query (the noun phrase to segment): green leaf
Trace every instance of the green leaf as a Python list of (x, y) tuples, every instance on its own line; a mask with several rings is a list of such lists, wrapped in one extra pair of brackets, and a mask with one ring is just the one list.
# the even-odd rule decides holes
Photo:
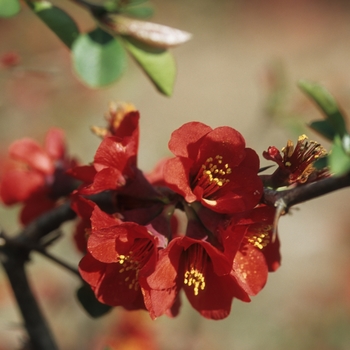
[(334, 131), (342, 137), (347, 133), (346, 128), (345, 121), (344, 117), (340, 111), (336, 101), (332, 95), (322, 86), (308, 81), (303, 80), (299, 82), (299, 86), (308, 96), (312, 98), (321, 109), (324, 113), (329, 123), (332, 127), (331, 133)]
[(176, 75), (176, 67), (174, 58), (167, 50), (150, 46), (140, 42), (132, 38), (125, 38), (124, 42), (127, 49), (155, 85), (160, 92), (168, 96), (172, 96)]
[(115, 12), (119, 10), (120, 2), (121, 1), (115, 0), (108, 0), (103, 3), (103, 7), (104, 7), (106, 11), (111, 12)]
[(91, 87), (100, 87), (105, 86), (113, 82), (119, 78), (123, 72), (127, 63), (127, 59), (125, 51), (119, 40), (115, 38), (106, 32), (99, 28), (97, 28), (90, 33), (80, 35), (73, 44), (72, 49), (74, 67), (76, 72), (81, 79)]
[(309, 126), (311, 128), (329, 140), (332, 141), (337, 133), (336, 132), (332, 125), (329, 121), (328, 119), (324, 120), (316, 121), (310, 123)]
[(320, 170), (321, 170), (327, 167), (328, 165), (328, 155), (324, 156), (322, 158), (318, 158), (312, 165), (315, 169)]
[(129, 0), (127, 4), (125, 5), (129, 7), (130, 6), (136, 6), (144, 3), (148, 1), (149, 0)]
[(104, 2), (103, 7), (109, 12), (117, 12), (122, 11), (127, 8), (136, 6), (148, 1), (149, 0), (131, 0), (127, 1), (123, 0), (108, 0)]
[(132, 17), (143, 18), (148, 18), (153, 16), (154, 12), (154, 11), (153, 7), (147, 6), (149, 7), (145, 7), (141, 6), (143, 7), (130, 7), (122, 8), (120, 12), (124, 14)]
[(328, 161), (331, 172), (332, 172), (336, 175), (342, 175), (350, 171), (350, 155), (345, 152), (342, 141), (338, 135), (334, 138), (334, 143), (333, 143), (331, 152), (328, 156)]
[(72, 18), (64, 11), (47, 1), (27, 1), (27, 3), (33, 11), (59, 38), (68, 48), (71, 48), (73, 41), (77, 38), (79, 34), (79, 30), (76, 24)]
[(81, 304), (88, 313), (91, 316), (95, 318), (102, 316), (111, 310), (112, 307), (108, 305), (100, 303), (96, 298), (94, 294), (89, 285), (84, 284), (84, 285), (80, 287), (77, 291), (77, 297)]
[(11, 17), (15, 15), (19, 12), (21, 7), (19, 1), (20, 0), (0, 0), (0, 17)]

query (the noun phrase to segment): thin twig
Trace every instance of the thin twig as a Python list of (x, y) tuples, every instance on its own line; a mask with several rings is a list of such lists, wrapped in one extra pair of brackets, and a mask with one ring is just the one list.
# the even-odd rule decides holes
[(32, 248), (32, 249), (46, 257), (64, 268), (68, 270), (79, 277), (80, 279), (81, 277), (79, 271), (65, 262), (61, 260), (45, 250), (44, 248), (37, 246), (35, 247)]

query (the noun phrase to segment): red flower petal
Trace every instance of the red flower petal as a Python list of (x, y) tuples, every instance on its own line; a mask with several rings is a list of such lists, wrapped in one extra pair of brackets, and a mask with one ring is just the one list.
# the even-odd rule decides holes
[(124, 174), (130, 174), (130, 166), (136, 165), (136, 155), (135, 151), (131, 145), (123, 145), (117, 137), (106, 137), (101, 143), (99, 147), (96, 152), (94, 159), (94, 166), (97, 171), (100, 171), (105, 168), (113, 168)]
[[(164, 249), (159, 251), (159, 258), (154, 272), (149, 276), (146, 279), (147, 286), (144, 286), (144, 299), (146, 307), (149, 312), (152, 319), (154, 319), (166, 313), (168, 309), (171, 309), (176, 300), (179, 289), (176, 282), (180, 255), (182, 250), (179, 246), (175, 245), (173, 249), (167, 250)], [(171, 242), (170, 245), (172, 246), (175, 244)]]
[(33, 140), (28, 138), (24, 138), (11, 144), (9, 150), (10, 156), (27, 164), (34, 169), (48, 175), (53, 174), (54, 170), (54, 165), (51, 159), (46, 152), (42, 149), (40, 145)]
[(10, 170), (3, 175), (0, 186), (0, 195), (2, 200), (6, 205), (10, 205), (15, 203), (20, 202), (26, 201), (29, 197), (39, 189), (43, 187), (45, 180), (44, 176), (38, 172), (22, 170), (23, 169), (14, 169)]
[(181, 259), (181, 266), (179, 269), (179, 279), (182, 270), (183, 276), (183, 287), (192, 306), (206, 318), (215, 319), (221, 319), (226, 317), (230, 312), (232, 300), (236, 297), (242, 300), (246, 301), (250, 300), (248, 296), (227, 271), (231, 271), (231, 264), (224, 254), (219, 251), (207, 242), (197, 241), (197, 245), (194, 240), (186, 239), (185, 238), (180, 242), (186, 245), (191, 244), (182, 254)]
[(79, 264), (79, 272), (83, 279), (91, 286), (93, 290), (95, 290), (104, 274), (105, 274), (106, 264), (102, 263), (95, 259), (88, 253), (82, 258), (82, 259)]
[(149, 233), (145, 227), (132, 222), (123, 222), (103, 212), (96, 206), (92, 214), (91, 220), (92, 226), (92, 230), (88, 240), (88, 251), (92, 254), (95, 259), (105, 263), (118, 263), (126, 269), (139, 270), (138, 275), (147, 275), (153, 272), (154, 266), (156, 262), (157, 250), (157, 241), (155, 237)]
[(209, 261), (205, 271), (205, 288), (196, 295), (193, 291), (193, 288), (186, 285), (184, 285), (184, 290), (189, 301), (194, 309), (195, 309), (205, 318), (217, 320), (222, 319), (228, 316), (230, 312), (233, 299), (235, 297), (247, 302), (250, 301), (248, 296), (240, 287), (232, 277), (228, 275), (224, 276), (217, 276), (210, 261)]
[(273, 272), (277, 270), (280, 266), (281, 262), (280, 245), (279, 239), (277, 234), (274, 242), (270, 242), (263, 250), (262, 253), (264, 254), (265, 258), (268, 268), (269, 272)]
[(147, 277), (147, 282), (151, 289), (158, 290), (162, 290), (173, 289), (176, 285), (176, 277), (177, 279), (179, 261), (181, 253), (184, 249), (177, 244), (178, 238), (172, 240), (166, 249), (159, 250), (159, 255), (155, 271), (151, 275)]
[(130, 283), (125, 283), (125, 275), (121, 271), (122, 267), (119, 263), (107, 264), (102, 263), (95, 259), (88, 253), (80, 262), (79, 267), (79, 271), (83, 279), (88, 283), (89, 283), (94, 291), (97, 298), (100, 302), (113, 306), (123, 306), (129, 309), (137, 309), (144, 308), (144, 303), (143, 305), (141, 290), (136, 282), (133, 278), (136, 278), (136, 275), (129, 274)]
[(119, 138), (132, 137), (136, 140), (138, 140), (139, 136), (139, 120), (140, 116), (138, 111), (131, 111), (124, 116), (122, 120), (118, 120), (119, 122), (118, 126), (113, 125), (113, 135), (119, 137)]
[(238, 166), (242, 162), (246, 155), (245, 150), (245, 141), (243, 137), (239, 132), (232, 128), (228, 127), (218, 127), (207, 134), (201, 141), (198, 154), (197, 163), (202, 164), (206, 161), (209, 156), (213, 157), (214, 159), (217, 154), (223, 157), (223, 161), (228, 163), (231, 168)]
[(114, 190), (119, 188), (125, 185), (125, 179), (122, 174), (118, 169), (110, 168), (105, 168), (98, 172), (97, 172), (93, 180), (93, 183), (85, 187), (82, 187), (79, 191), (79, 193), (84, 194), (94, 194), (108, 190)]
[[(249, 169), (241, 167), (234, 168), (233, 173), (230, 177), (230, 182), (221, 189), (215, 192), (214, 198), (202, 198), (201, 201), (203, 205), (219, 213), (234, 213), (243, 212), (251, 209), (259, 203), (263, 192), (263, 186), (261, 181), (257, 174)], [(199, 193), (196, 187), (194, 191), (196, 194)]]
[(254, 150), (250, 148), (246, 148), (245, 151), (245, 157), (240, 166), (252, 169), (255, 173), (258, 173), (260, 166), (260, 161), (259, 157), (255, 151)]
[(164, 182), (173, 190), (183, 196), (188, 203), (199, 201), (205, 206), (216, 212), (228, 214), (252, 209), (260, 200), (262, 193), (262, 182), (258, 175), (259, 159), (254, 151), (245, 147), (245, 140), (239, 132), (229, 127), (220, 127), (213, 130), (201, 123), (188, 123), (174, 132), (169, 144), (170, 148), (177, 157), (168, 161), (164, 167)]
[(95, 168), (94, 167), (89, 165), (90, 166), (77, 166), (68, 170), (67, 169), (67, 174), (86, 183), (91, 184), (93, 181), (96, 174), (97, 173)]
[(22, 224), (26, 225), (39, 216), (44, 213), (54, 208), (55, 206), (55, 201), (49, 198), (48, 197), (46, 191), (36, 195), (30, 198), (25, 203), (20, 215), (20, 219)]
[(193, 162), (187, 158), (177, 157), (168, 160), (164, 166), (164, 179), (168, 187), (180, 194), (185, 198), (187, 202), (191, 203), (197, 199), (196, 195), (194, 195), (189, 184), (189, 172)]
[(245, 247), (243, 252), (238, 251), (236, 255), (233, 263), (233, 267), (232, 274), (237, 280), (240, 285), (249, 295), (253, 296), (260, 292), (266, 283), (267, 279), (268, 271), (267, 265), (263, 254), (256, 248), (249, 244), (248, 243)]
[(119, 262), (119, 255), (116, 251), (116, 242), (121, 236), (125, 240), (128, 239), (124, 236), (128, 233), (123, 228), (122, 231), (119, 227), (121, 221), (105, 213), (96, 206), (93, 211), (91, 218), (92, 233), (89, 237), (87, 246), (88, 250), (94, 257), (96, 259), (102, 262), (106, 263)]
[(75, 211), (78, 216), (85, 219), (90, 221), (90, 218), (94, 209), (96, 205), (93, 201), (87, 199), (81, 196), (75, 190), (71, 196), (71, 208)]
[(183, 125), (171, 134), (171, 138), (168, 145), (169, 149), (177, 156), (189, 158), (194, 159), (198, 151), (198, 147), (201, 141), (201, 138), (211, 131), (212, 131), (212, 128), (202, 123), (198, 122), (190, 122)]
[(65, 142), (64, 131), (60, 129), (56, 128), (52, 128), (47, 132), (46, 136), (44, 146), (47, 153), (53, 160), (59, 160), (64, 158), (65, 154)]

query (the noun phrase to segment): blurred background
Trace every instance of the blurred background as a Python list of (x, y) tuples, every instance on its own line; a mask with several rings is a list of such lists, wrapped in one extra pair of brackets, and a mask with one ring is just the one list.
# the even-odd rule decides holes
[[(9, 143), (26, 135), (42, 141), (48, 128), (56, 126), (65, 129), (70, 152), (86, 164), (92, 160), (99, 141), (89, 130), (92, 125), (104, 125), (103, 117), (110, 101), (132, 102), (141, 112), (140, 168), (149, 172), (160, 158), (170, 154), (167, 145), (171, 132), (186, 122), (197, 120), (214, 127), (225, 125), (233, 126), (244, 135), (248, 146), (254, 148), (259, 155), (270, 146), (283, 147), (289, 139), (296, 141), (299, 134), (304, 133), (328, 147), (324, 140), (307, 129), (306, 123), (321, 117), (318, 111), (297, 88), (298, 79), (307, 79), (321, 83), (331, 91), (346, 112), (350, 112), (350, 3), (345, 0), (249, 0), (153, 0), (156, 11), (153, 21), (193, 33), (193, 40), (171, 51), (176, 57), (178, 71), (174, 94), (170, 99), (159, 94), (132, 60), (120, 81), (104, 89), (94, 90), (87, 88), (73, 74), (68, 51), (48, 28), (24, 5), (20, 14), (12, 18), (0, 20), (0, 56), (8, 52), (16, 52), (20, 58), (20, 64), (12, 69), (0, 68), (0, 157), (5, 157)], [(267, 349), (350, 349), (350, 246), (349, 190), (345, 189), (298, 206), (280, 220), (279, 228), (283, 266), (270, 276), (265, 289), (248, 304), (234, 300), (231, 315), (223, 321), (206, 321), (191, 309), (184, 297), (181, 314), (175, 319), (162, 317), (153, 322), (145, 312), (124, 313), (120, 308), (99, 319), (91, 319), (76, 302), (75, 291), (79, 285), (75, 276), (33, 253), (28, 272), (34, 289), (59, 345), (62, 350), (102, 350), (107, 343), (117, 349), (145, 349), (180, 350), (231, 349), (244, 350)], [(22, 330), (21, 321), (4, 273), (0, 269), (0, 349), (18, 349), (25, 334)], [(81, 257), (72, 244), (71, 235), (72, 224), (66, 224), (64, 237), (50, 251), (77, 266)], [(94, 23), (88, 14), (68, 1), (58, 0), (53, 3), (64, 9), (77, 20), (81, 31), (93, 29)], [(15, 233), (19, 229), (16, 219), (18, 208), (0, 208), (0, 223), (7, 233)], [(269, 164), (262, 158), (262, 166)]]

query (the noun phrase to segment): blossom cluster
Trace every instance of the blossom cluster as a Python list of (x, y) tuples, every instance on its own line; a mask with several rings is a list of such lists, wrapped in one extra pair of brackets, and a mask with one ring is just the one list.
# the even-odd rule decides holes
[[(263, 183), (259, 173), (259, 158), (255, 151), (247, 147), (244, 138), (237, 130), (226, 126), (213, 129), (199, 121), (186, 123), (172, 133), (169, 144), (173, 157), (161, 160), (151, 173), (145, 174), (138, 168), (137, 161), (139, 142), (139, 113), (131, 104), (112, 105), (107, 118), (107, 127), (92, 129), (102, 140), (90, 165), (80, 165), (66, 155), (61, 132), (56, 128), (49, 132), (43, 148), (32, 140), (21, 140), (11, 146), (10, 154), (27, 165), (5, 172), (0, 185), (0, 196), (5, 204), (24, 203), (22, 222), (27, 223), (40, 213), (58, 204), (63, 197), (70, 198), (72, 208), (80, 219), (76, 229), (75, 241), (84, 255), (79, 265), (79, 271), (84, 281), (90, 285), (97, 299), (102, 303), (113, 306), (121, 306), (128, 310), (146, 309), (153, 320), (162, 315), (175, 316), (180, 312), (181, 296), (185, 294), (193, 308), (208, 319), (223, 319), (229, 315), (234, 297), (247, 302), (265, 286), (269, 271), (274, 271), (280, 266), (279, 240), (274, 227), (275, 208), (263, 203)], [(107, 195), (108, 203), (96, 200), (101, 193)]]
[[(268, 271), (275, 271), (280, 264), (279, 239), (272, 240), (275, 209), (261, 203), (263, 185), (259, 175), (259, 159), (256, 153), (245, 145), (245, 140), (239, 132), (230, 127), (221, 127), (214, 129), (200, 122), (187, 123), (172, 133), (168, 147), (175, 157), (162, 160), (151, 174), (145, 174), (137, 167), (137, 157), (139, 138), (139, 112), (126, 105), (111, 109), (108, 120), (108, 127), (94, 130), (103, 138), (91, 165), (74, 167), (69, 173), (83, 183), (72, 195), (72, 206), (82, 220), (82, 225), (76, 236), (80, 246), (86, 245), (86, 253), (78, 266), (82, 277), (91, 287), (100, 302), (114, 306), (122, 306), (127, 309), (146, 309), (153, 319), (164, 314), (174, 316), (178, 314), (180, 306), (180, 291), (183, 290), (193, 308), (206, 318), (221, 319), (229, 315), (233, 298), (248, 302), (251, 296), (256, 295), (266, 283)], [(114, 207), (107, 212), (89, 198), (107, 190)], [(181, 212), (185, 214), (185, 220), (177, 215)]]

